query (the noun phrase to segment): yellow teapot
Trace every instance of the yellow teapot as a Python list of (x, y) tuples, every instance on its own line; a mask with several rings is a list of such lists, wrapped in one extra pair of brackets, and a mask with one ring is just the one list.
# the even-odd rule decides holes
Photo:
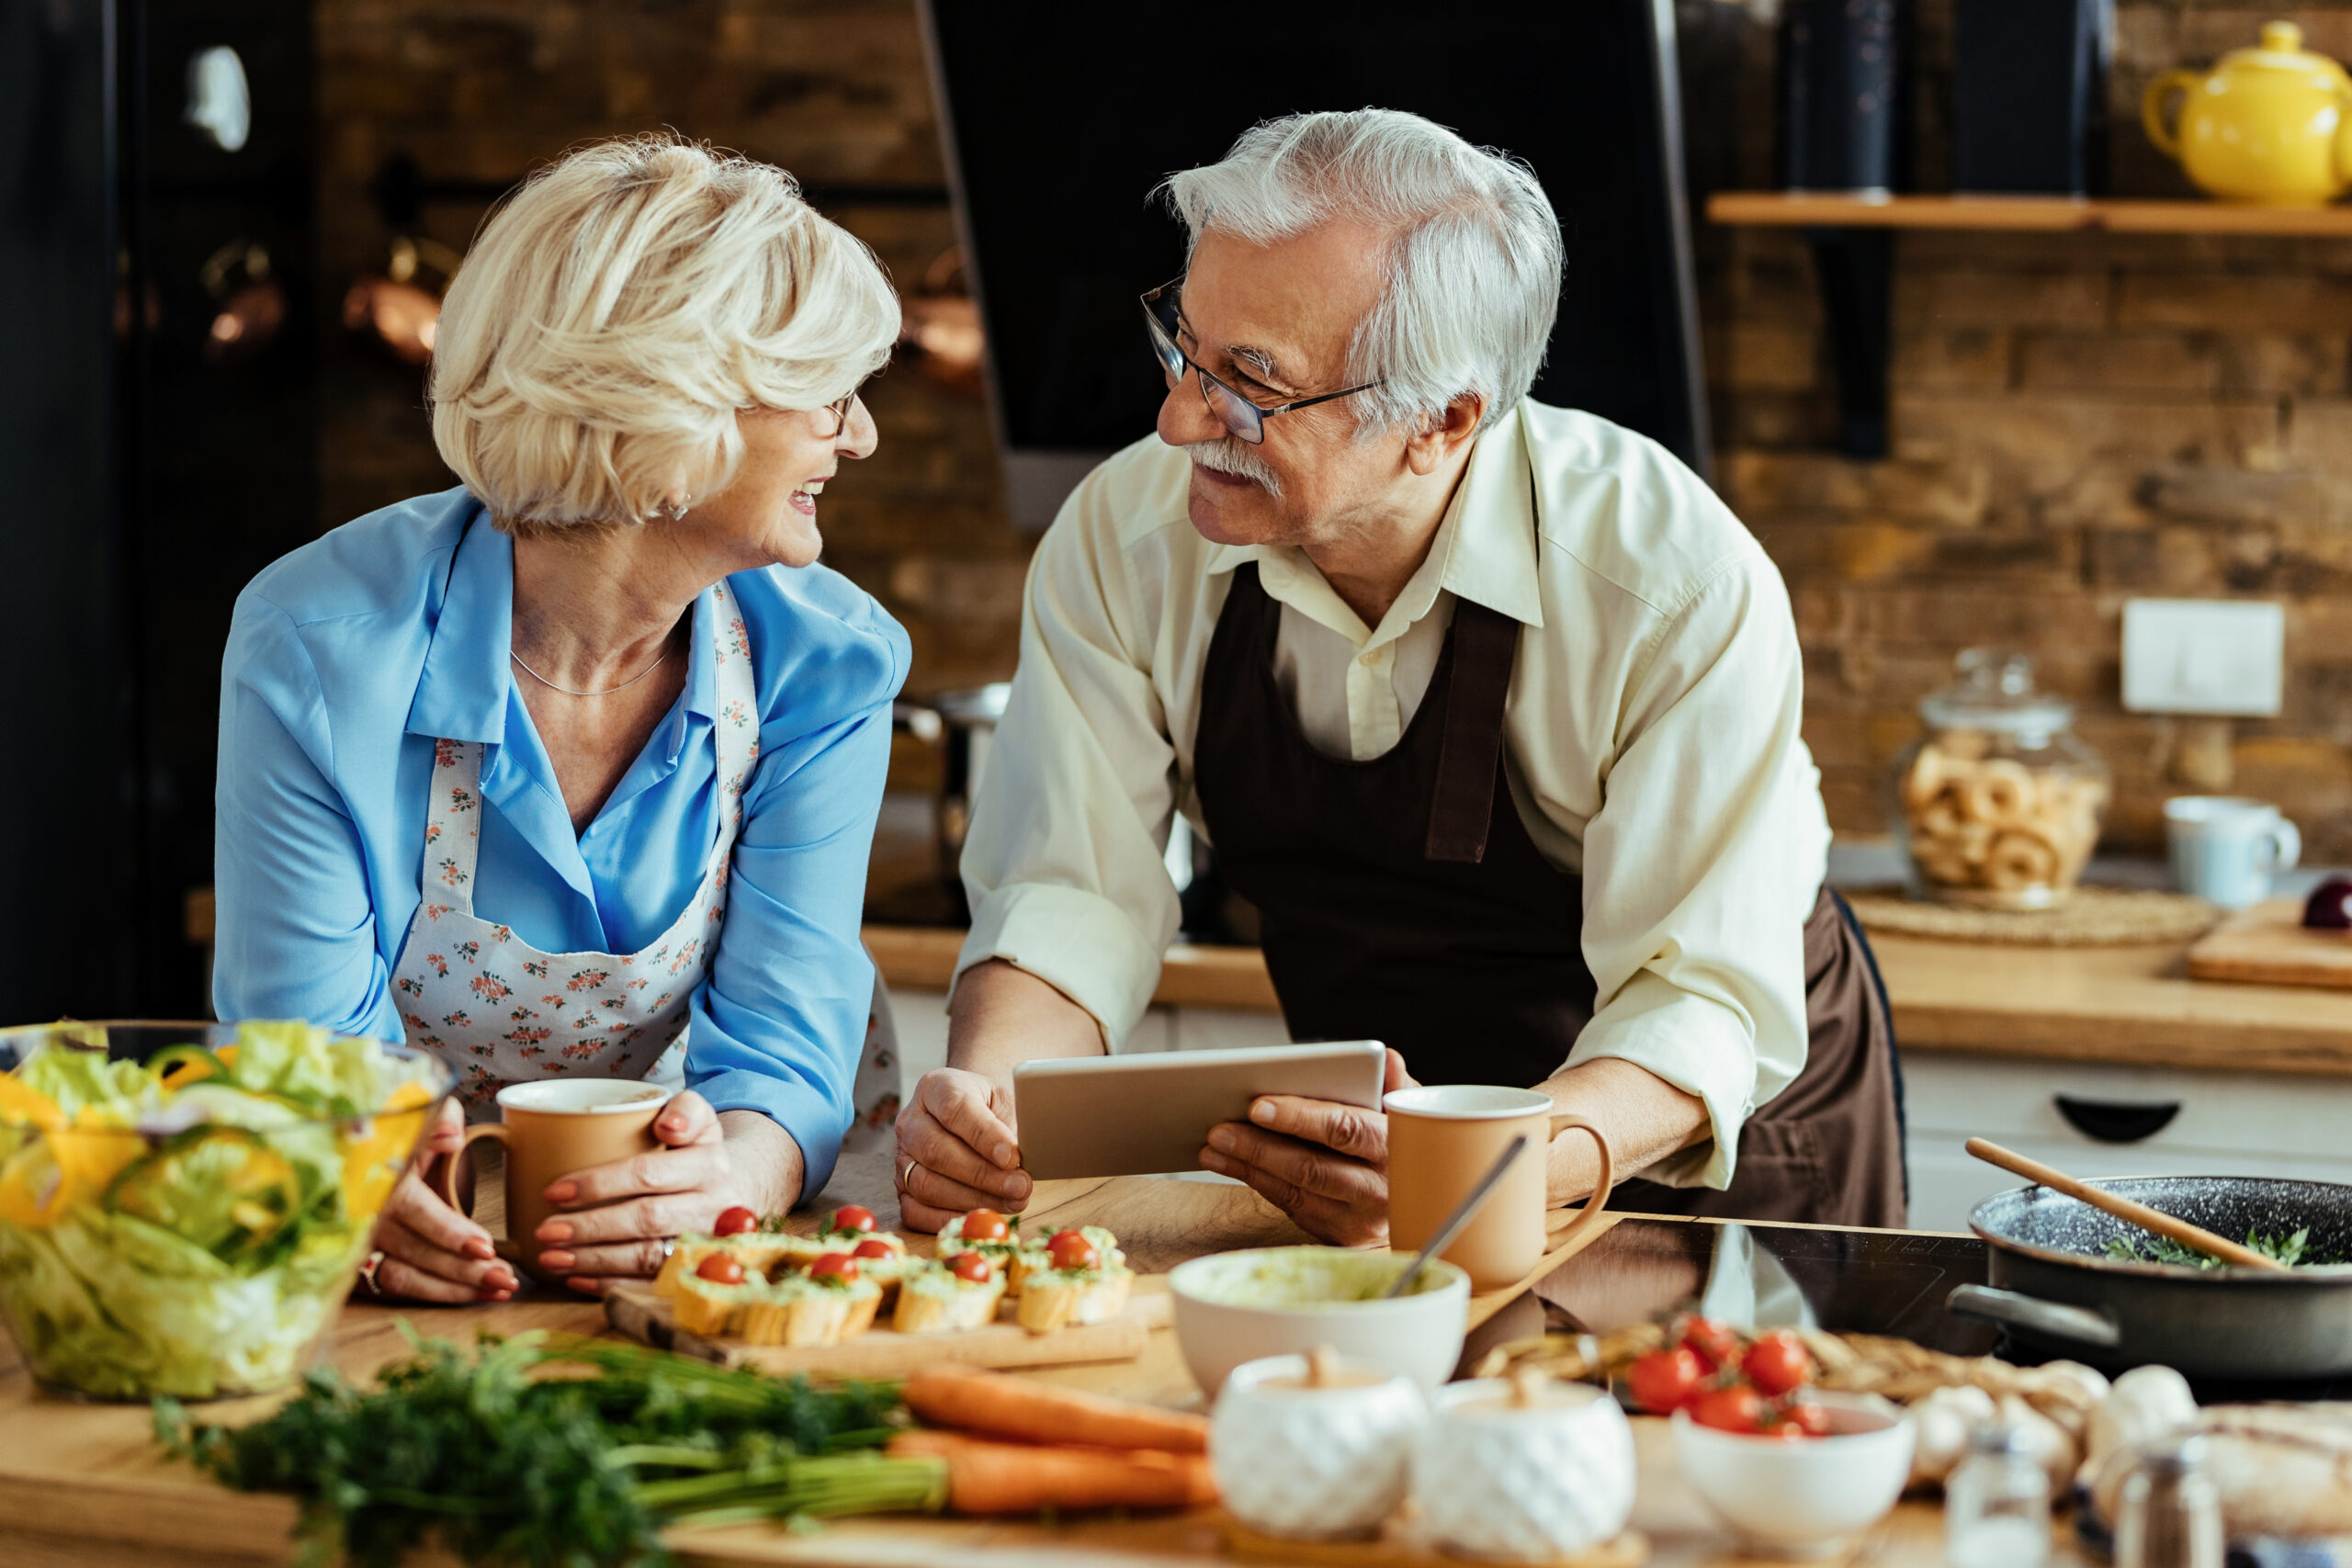
[[(2190, 71), (2165, 71), (2141, 99), (2141, 121), (2159, 152), (2179, 164), (2199, 189), (2228, 202), (2254, 202), (2264, 207), (2324, 207), (2352, 183), (2352, 78), (2325, 54), (2310, 54), (2302, 45), (2302, 29), (2289, 21), (2268, 21), (2257, 48), (2230, 51), (2206, 76)], [(2164, 120), (2164, 108), (2175, 91), (2181, 95), (2178, 135)]]
[[(2180, 164), (2192, 182), (2209, 194), (2225, 200), (2284, 207), (2324, 206), (2352, 185), (2352, 81), (2333, 59), (2301, 50), (2302, 30), (2291, 23), (2277, 20), (2262, 26), (2258, 47), (2233, 51), (2207, 75), (2179, 69), (2159, 76), (2147, 89), (2142, 104), (2143, 126), (2154, 145)], [(2176, 90), (2182, 95), (2177, 131), (2165, 124), (2165, 108)]]

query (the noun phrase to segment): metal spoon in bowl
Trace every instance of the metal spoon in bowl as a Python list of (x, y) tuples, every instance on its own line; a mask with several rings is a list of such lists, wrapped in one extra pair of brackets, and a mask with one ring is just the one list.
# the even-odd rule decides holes
[(1407, 1269), (1379, 1299), (1393, 1299), (1404, 1294), (1430, 1260), (1444, 1249), (1476, 1214), (1529, 1142), (1526, 1134), (1515, 1136), (1489, 1169), (1452, 1213)]

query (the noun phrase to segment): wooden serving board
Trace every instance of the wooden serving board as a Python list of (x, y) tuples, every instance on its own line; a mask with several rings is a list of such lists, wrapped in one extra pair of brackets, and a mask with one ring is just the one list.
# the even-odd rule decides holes
[(2313, 930), (2301, 926), (2301, 900), (2290, 898), (2267, 900), (2233, 914), (2187, 950), (2186, 965), (2191, 978), (2245, 983), (2352, 988), (2352, 932)]
[(676, 1327), (672, 1302), (643, 1284), (618, 1285), (606, 1292), (606, 1317), (616, 1329), (655, 1347), (727, 1366), (776, 1374), (804, 1373), (819, 1377), (893, 1379), (944, 1362), (997, 1369), (1027, 1368), (1134, 1360), (1143, 1355), (1152, 1331), (1169, 1326), (1171, 1304), (1163, 1276), (1139, 1276), (1126, 1310), (1108, 1323), (1073, 1325), (1045, 1335), (1034, 1335), (1008, 1319), (967, 1331), (914, 1335), (899, 1333), (884, 1321), (865, 1333), (834, 1345), (804, 1347), (753, 1346), (733, 1337), (708, 1337)]

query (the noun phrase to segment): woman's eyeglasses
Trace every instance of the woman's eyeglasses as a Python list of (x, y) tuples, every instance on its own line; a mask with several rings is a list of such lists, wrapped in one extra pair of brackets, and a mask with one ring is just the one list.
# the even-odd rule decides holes
[(1274, 415), (1326, 402), (1385, 384), (1379, 380), (1272, 406), (1260, 406), (1192, 360), (1179, 346), (1176, 340), (1182, 332), (1179, 298), (1182, 277), (1140, 296), (1152, 348), (1172, 389), (1189, 369), (1197, 376), (1200, 393), (1211, 412), (1235, 438), (1252, 446), (1263, 444), (1265, 420)]
[(825, 406), (825, 410), (834, 414), (834, 429), (826, 434), (825, 439), (836, 439), (845, 432), (851, 411), (860, 396), (860, 389), (854, 389), (850, 394), (832, 403)]

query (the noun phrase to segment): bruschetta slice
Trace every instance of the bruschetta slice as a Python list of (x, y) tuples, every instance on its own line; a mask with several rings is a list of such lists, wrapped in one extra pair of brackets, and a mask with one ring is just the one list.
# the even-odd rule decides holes
[(873, 1325), (881, 1303), (882, 1289), (871, 1280), (861, 1278), (854, 1258), (835, 1252), (820, 1258), (809, 1272), (788, 1272), (757, 1290), (737, 1314), (737, 1334), (748, 1343), (758, 1346), (806, 1347), (837, 1344), (866, 1331)]
[(1021, 1325), (1034, 1334), (1048, 1334), (1067, 1325), (1105, 1322), (1125, 1309), (1135, 1279), (1116, 1247), (1098, 1242), (1084, 1230), (1064, 1230), (1048, 1238), (1040, 1258), (1023, 1271), (1016, 1300), (1016, 1317)]
[(960, 1251), (933, 1263), (919, 1264), (901, 1277), (893, 1325), (899, 1332), (915, 1334), (969, 1330), (991, 1323), (1008, 1289), (1004, 1272), (977, 1251)]
[(704, 1234), (692, 1234), (676, 1237), (671, 1253), (657, 1274), (652, 1286), (658, 1295), (675, 1296), (681, 1280), (696, 1269), (706, 1258), (717, 1254), (732, 1258), (742, 1267), (747, 1277), (766, 1275), (792, 1256), (795, 1238), (770, 1233), (749, 1233), (721, 1237)]

